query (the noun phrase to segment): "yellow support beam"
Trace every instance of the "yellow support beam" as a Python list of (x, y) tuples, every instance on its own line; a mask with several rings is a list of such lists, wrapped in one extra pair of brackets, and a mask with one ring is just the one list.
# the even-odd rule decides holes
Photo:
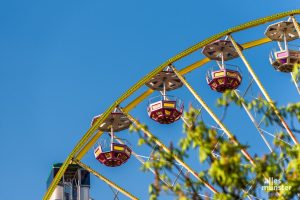
[(77, 159), (80, 160), (82, 159), (85, 154), (86, 154), (88, 150), (92, 148), (93, 146), (101, 136), (103, 133), (104, 132), (98, 131), (88, 142), (83, 148), (76, 156)]
[[(166, 146), (149, 131), (144, 128), (142, 124), (141, 124), (134, 118), (129, 114), (124, 112), (121, 108), (119, 109), (135, 124), (138, 129), (142, 130), (147, 137), (151, 138), (156, 143), (158, 147), (162, 148), (163, 150), (169, 154), (171, 154), (171, 150)], [(218, 191), (211, 185), (203, 179), (198, 176), (197, 172), (196, 172), (188, 165), (178, 157), (175, 155), (173, 155), (174, 160), (177, 162), (182, 166), (198, 180), (202, 182), (208, 189), (214, 193), (218, 193)]]
[(137, 98), (127, 105), (124, 109), (125, 112), (127, 112), (131, 110), (143, 100), (151, 94), (153, 93), (153, 90), (151, 89), (149, 89), (146, 91)]
[[(298, 38), (300, 38), (300, 29), (299, 25), (294, 16), (291, 16), (291, 18), (298, 34)], [(291, 73), (291, 76), (297, 90), (298, 94), (300, 94), (300, 89), (293, 73)]]
[[(197, 93), (185, 79), (173, 66), (171, 66), (173, 70), (178, 77), (189, 90), (198, 101), (208, 113), (219, 126), (229, 138), (235, 145), (240, 145), (236, 138), (233, 135), (225, 126), (214, 113), (205, 102)], [(242, 154), (245, 156), (252, 165), (255, 165), (253, 158), (251, 157), (245, 149), (241, 149)]]
[[(262, 138), (270, 151), (272, 153), (273, 151), (271, 146), (265, 137), (263, 131), (260, 129), (259, 124), (255, 119), (254, 117), (248, 109), (245, 103), (243, 102), (242, 101), (242, 106), (243, 108), (246, 112), (251, 121), (254, 125)], [(238, 99), (241, 99), (241, 96), (240, 96), (238, 91), (236, 90), (233, 91), (235, 95)], [(220, 69), (222, 69), (221, 66), (220, 67), (219, 65)], [(251, 86), (252, 82), (252, 80), (250, 84)]]
[(189, 73), (194, 70), (202, 66), (210, 61), (210, 59), (206, 57), (207, 58), (205, 58), (194, 63), (186, 67), (181, 70), (180, 69), (180, 74), (184, 75), (185, 74)]
[(144, 77), (138, 82), (129, 89), (110, 106), (95, 123), (84, 135), (79, 141), (66, 159), (58, 172), (50, 185), (43, 198), (43, 200), (49, 200), (60, 179), (61, 179), (68, 166), (71, 162), (72, 158), (80, 151), (92, 136), (96, 130), (98, 126), (102, 123), (113, 110), (116, 107), (141, 87), (155, 75), (166, 67), (172, 63), (174, 63), (182, 58), (187, 56), (194, 52), (218, 39), (223, 37), (231, 33), (237, 32), (243, 30), (256, 26), (288, 16), (300, 14), (300, 9), (296, 10), (293, 10), (269, 16), (251, 21), (229, 29), (208, 38), (181, 52), (160, 65), (155, 69)]
[(88, 171), (93, 174), (101, 180), (103, 181), (110, 186), (119, 191), (126, 196), (133, 200), (139, 200), (139, 199), (124, 189), (108, 179), (108, 178), (105, 177), (88, 166), (76, 159), (75, 159), (72, 161)]
[(275, 105), (273, 101), (266, 90), (257, 76), (247, 60), (243, 54), (242, 51), (234, 40), (231, 35), (228, 35), (234, 47), (242, 60), (247, 68), (249, 72), (253, 78), (263, 94), (273, 110), (290, 136), (295, 144), (298, 144), (298, 142), (296, 138), (292, 132), (282, 116), (281, 115), (279, 111)]
[(291, 16), (291, 18), (295, 27), (298, 34), (299, 39), (300, 37), (300, 29), (299, 25), (296, 20), (294, 16)]
[(255, 40), (245, 43), (241, 45), (243, 48), (243, 49), (247, 49), (262, 45), (263, 44), (270, 42), (271, 42), (273, 41), (269, 38), (265, 37), (266, 38), (263, 38)]

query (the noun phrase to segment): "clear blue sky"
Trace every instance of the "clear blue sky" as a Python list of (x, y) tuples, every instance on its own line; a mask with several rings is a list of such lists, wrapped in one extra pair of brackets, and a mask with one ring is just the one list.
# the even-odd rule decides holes
[[(0, 199), (7, 200), (28, 200), (41, 199), (46, 189), (46, 182), (52, 163), (63, 161), (83, 134), (88, 130), (92, 117), (102, 112), (137, 81), (161, 63), (186, 48), (214, 34), (239, 24), (261, 17), (285, 11), (299, 8), (299, 3), (295, 1), (270, 0), (192, 1), (109, 1), (56, 1), (23, 1), (12, 0), (0, 2), (0, 149), (1, 166)], [(268, 52), (276, 45), (268, 44), (263, 47), (248, 51), (246, 55), (272, 96), (281, 104), (300, 99), (287, 74), (276, 73), (268, 63)], [(147, 199), (148, 183), (154, 178), (150, 173), (146, 174), (139, 171), (139, 163), (133, 158), (125, 165), (117, 169), (107, 168), (95, 161), (91, 151), (85, 156), (84, 161), (114, 181), (142, 199)], [(268, 152), (250, 122), (244, 122), (247, 118), (243, 110), (233, 108), (225, 123), (242, 142), (255, 146), (249, 152)], [(159, 126), (146, 117), (146, 100), (132, 112), (136, 116), (142, 121), (147, 123), (156, 135), (167, 143), (171, 137), (177, 139), (181, 134), (181, 122), (168, 126)], [(214, 107), (215, 99), (220, 95), (211, 91), (205, 83), (204, 75), (210, 64), (186, 77), (209, 104)], [(109, 188), (99, 180), (93, 177), (91, 192), (93, 198), (100, 200), (112, 199), (112, 193)], [(242, 42), (263, 37), (265, 26), (236, 35), (237, 39)], [(172, 93), (183, 98), (186, 104), (196, 102), (184, 88)], [(203, 56), (199, 52), (177, 65), (179, 69)], [(248, 74), (245, 68), (239, 60), (229, 62), (241, 66), (245, 80), (241, 88), (247, 86)], [(121, 132), (119, 137), (126, 137), (135, 145), (138, 137)], [(145, 155), (151, 150), (144, 147), (137, 147), (133, 149), (140, 154)], [(199, 170), (199, 163), (190, 161), (191, 165)], [(221, 110), (214, 108), (219, 115)], [(204, 113), (206, 120), (211, 120)], [(123, 195), (119, 199), (126, 199)], [(167, 199), (164, 195), (161, 199)]]

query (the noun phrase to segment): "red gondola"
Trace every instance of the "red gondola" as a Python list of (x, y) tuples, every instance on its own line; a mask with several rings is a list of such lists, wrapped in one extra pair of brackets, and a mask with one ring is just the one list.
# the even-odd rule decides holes
[(103, 150), (100, 144), (94, 151), (95, 158), (101, 163), (109, 167), (114, 167), (119, 166), (125, 163), (130, 158), (131, 154), (131, 149), (126, 145), (115, 143), (111, 143), (109, 151), (103, 151)]
[(223, 68), (225, 69), (215, 70), (217, 71), (208, 72), (207, 76), (206, 77), (207, 82), (211, 88), (212, 89), (218, 92), (222, 92), (221, 93), (227, 90), (232, 90), (236, 89), (240, 85), (242, 81), (242, 77), (238, 70), (233, 70), (227, 69)]
[[(206, 56), (212, 60), (216, 60), (217, 63), (219, 68), (218, 70), (213, 70), (208, 72), (206, 78), (208, 84), (211, 88), (211, 89), (221, 93), (227, 90), (233, 90), (237, 88), (238, 88), (242, 81), (242, 77), (239, 71), (237, 70), (230, 69), (226, 69), (224, 62), (225, 61), (233, 59), (239, 56), (230, 40), (218, 40), (204, 47), (202, 53)], [(241, 48), (242, 50), (242, 48), (239, 44), (239, 48)]]
[(150, 118), (162, 124), (169, 124), (179, 120), (183, 112), (184, 106), (182, 100), (179, 99), (175, 97), (171, 96), (162, 95), (162, 96), (155, 97), (149, 100), (148, 109), (148, 114)]
[[(293, 22), (289, 21), (282, 21), (271, 25), (266, 29), (265, 34), (268, 37), (273, 41), (277, 41), (278, 43), (279, 51), (272, 51), (270, 54), (269, 59), (272, 66), (278, 71), (283, 72), (288, 72), (286, 73), (292, 72), (295, 64), (299, 64), (300, 62), (300, 52), (299, 50), (295, 50), (289, 49), (288, 44), (288, 42), (296, 39), (299, 38), (298, 34), (294, 25)], [(283, 41), (283, 45), (281, 44)]]
[[(130, 157), (132, 152), (130, 147), (129, 147), (125, 144), (121, 144), (114, 142), (114, 131), (118, 132), (122, 130), (128, 129), (131, 124), (131, 121), (127, 118), (128, 117), (116, 109), (99, 125), (98, 129), (101, 131), (106, 132), (110, 132), (110, 138), (111, 136), (110, 142), (109, 149), (105, 149), (103, 146), (105, 145), (98, 145), (98, 146), (94, 151), (95, 158), (101, 163), (109, 167), (116, 167), (121, 165), (125, 163)], [(101, 115), (94, 117), (92, 121), (93, 125)]]
[(155, 97), (150, 99), (148, 105), (147, 111), (150, 118), (162, 124), (169, 124), (174, 122), (178, 120), (182, 115), (184, 107), (183, 101), (176, 97), (166, 95), (166, 91), (174, 90), (182, 86), (183, 84), (173, 71), (169, 66), (167, 69), (162, 71), (155, 76), (148, 82), (145, 84), (151, 89), (160, 91), (162, 96)]

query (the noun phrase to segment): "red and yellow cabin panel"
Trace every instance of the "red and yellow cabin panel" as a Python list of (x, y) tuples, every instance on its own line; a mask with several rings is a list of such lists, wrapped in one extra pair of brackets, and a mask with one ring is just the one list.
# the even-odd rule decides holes
[(240, 85), (242, 81), (242, 77), (240, 73), (238, 71), (225, 69), (223, 69), (216, 71), (212, 72), (212, 74), (211, 78), (207, 77), (207, 79), (208, 83), (212, 90), (214, 90), (221, 93), (227, 90), (231, 90), (235, 89)]
[[(177, 101), (164, 100), (160, 100), (160, 101), (153, 103), (148, 106), (148, 114), (150, 118), (162, 124), (169, 124), (174, 122), (178, 120), (181, 116), (183, 112), (183, 103), (176, 100)], [(156, 106), (156, 105), (160, 105), (161, 106)]]
[(270, 56), (270, 61), (272, 65), (277, 71), (284, 72), (288, 73), (293, 71), (294, 65), (300, 63), (300, 51), (294, 50), (286, 50), (282, 51), (274, 52), (274, 57), (272, 56)]
[(121, 165), (125, 163), (130, 158), (132, 150), (126, 145), (114, 143), (112, 143), (111, 147), (111, 151), (103, 152), (98, 150), (100, 149), (101, 151), (101, 147), (100, 146), (94, 151), (95, 157), (99, 162), (109, 167), (116, 167)]

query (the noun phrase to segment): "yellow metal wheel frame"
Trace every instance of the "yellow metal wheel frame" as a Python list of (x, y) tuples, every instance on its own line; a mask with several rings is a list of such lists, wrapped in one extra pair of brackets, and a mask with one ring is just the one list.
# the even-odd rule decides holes
[[(62, 177), (67, 168), (72, 162), (73, 159), (80, 161), (82, 158), (102, 134), (102, 132), (96, 132), (97, 128), (108, 116), (113, 110), (140, 88), (155, 75), (164, 69), (164, 68), (189, 55), (207, 45), (221, 38), (234, 33), (254, 27), (265, 23), (274, 21), (282, 18), (296, 15), (300, 15), (300, 9), (280, 13), (262, 18), (251, 21), (226, 30), (222, 32), (212, 36), (200, 42), (169, 59), (160, 65), (148, 74), (135, 84), (114, 102), (98, 119), (93, 125), (83, 136), (75, 146), (62, 165), (45, 194), (42, 200), (49, 200), (52, 194), (58, 183)], [(130, 103), (123, 109), (125, 112), (129, 112), (131, 110), (153, 92), (150, 88), (137, 98)], [(180, 74), (183, 75), (189, 73), (210, 61), (207, 57), (190, 65), (179, 71)], [(242, 45), (243, 49), (248, 49), (254, 47), (267, 43), (271, 41), (269, 38), (263, 38), (257, 40), (251, 41)]]

